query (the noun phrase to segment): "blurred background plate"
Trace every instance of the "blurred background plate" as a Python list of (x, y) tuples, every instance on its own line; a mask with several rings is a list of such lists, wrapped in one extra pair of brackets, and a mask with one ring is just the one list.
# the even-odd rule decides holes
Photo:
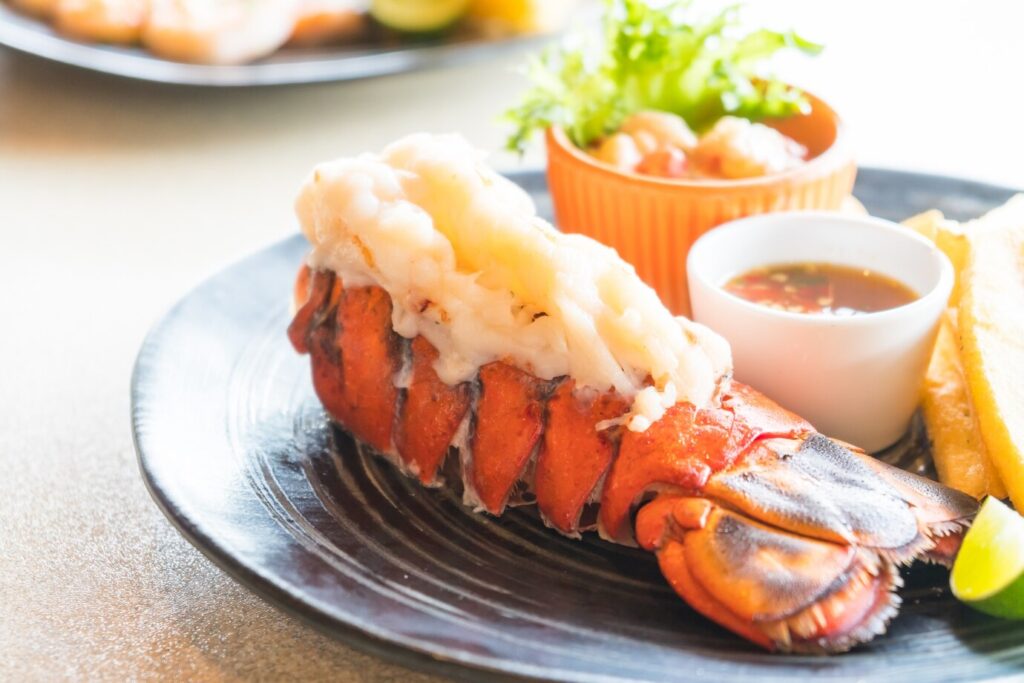
[[(672, 593), (649, 553), (601, 542), (591, 534), (576, 542), (546, 529), (529, 508), (515, 508), (500, 518), (470, 512), (448, 489), (424, 489), (381, 459), (363, 457), (344, 434), (330, 429), (311, 387), (307, 358), (296, 355), (285, 337), (292, 280), (309, 246), (297, 235), (261, 251), (208, 280), (179, 303), (149, 335), (138, 356), (132, 387), (132, 430), (144, 478), (161, 509), (190, 541), (231, 575), (279, 607), (299, 615), (346, 642), (405, 665), (469, 679), (521, 677), (569, 681), (682, 680), (746, 683), (811, 678), (830, 681), (970, 681), (1024, 677), (1024, 622), (1005, 622), (973, 612), (950, 596), (946, 569), (920, 564), (905, 572), (902, 610), (885, 635), (845, 655), (829, 657), (769, 655), (696, 614)], [(875, 214), (898, 219), (935, 206), (954, 218), (971, 218), (1008, 199), (1009, 189), (949, 178), (863, 169), (854, 192)], [(882, 456), (896, 465), (919, 471), (925, 465), (918, 433)], [(542, 172), (511, 176), (533, 195), (543, 213), (551, 209)]]
[(360, 42), (319, 47), (284, 47), (267, 57), (248, 64), (234, 65), (210, 65), (176, 62), (156, 57), (140, 47), (123, 47), (82, 42), (62, 36), (44, 22), (18, 13), (0, 1), (0, 43), (21, 52), (81, 68), (139, 80), (185, 85), (219, 87), (263, 86), (351, 80), (400, 73), (424, 68), (463, 63), (537, 45), (551, 38), (551, 33), (491, 38), (469, 28), (460, 28), (440, 39), (398, 38), (383, 31), (372, 33)]

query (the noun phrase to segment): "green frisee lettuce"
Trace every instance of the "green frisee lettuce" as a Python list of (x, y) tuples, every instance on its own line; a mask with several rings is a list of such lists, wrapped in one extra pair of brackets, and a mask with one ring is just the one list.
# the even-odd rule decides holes
[(576, 145), (583, 147), (616, 130), (630, 113), (652, 109), (677, 113), (699, 132), (727, 114), (755, 120), (788, 116), (808, 110), (809, 105), (802, 92), (758, 71), (769, 57), (786, 48), (809, 54), (817, 54), (822, 48), (791, 31), (779, 32), (763, 29), (743, 32), (739, 19), (739, 6), (730, 6), (704, 18), (699, 16), (692, 0), (672, 0), (655, 4), (650, 0), (605, 0), (604, 39), (579, 35), (531, 60), (525, 70), (532, 85), (519, 104), (505, 114), (515, 127), (507, 142), (508, 148), (521, 152), (534, 133), (552, 126), (561, 126)]

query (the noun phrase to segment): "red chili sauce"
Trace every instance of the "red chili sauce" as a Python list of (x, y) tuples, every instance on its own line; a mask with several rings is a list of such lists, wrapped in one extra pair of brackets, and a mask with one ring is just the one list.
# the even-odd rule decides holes
[(918, 294), (901, 282), (870, 270), (823, 263), (797, 263), (759, 267), (734, 277), (726, 283), (725, 290), (736, 296), (763, 306), (796, 313), (842, 316), (849, 316), (887, 310), (907, 304), (918, 298)]

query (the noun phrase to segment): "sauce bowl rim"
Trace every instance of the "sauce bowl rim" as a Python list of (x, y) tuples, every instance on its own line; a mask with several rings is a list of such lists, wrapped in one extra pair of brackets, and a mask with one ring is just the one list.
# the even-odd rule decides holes
[[(817, 210), (802, 210), (767, 213), (735, 219), (710, 230), (695, 241), (688, 253), (686, 267), (690, 278), (717, 294), (725, 297), (746, 314), (769, 317), (810, 326), (835, 326), (858, 327), (887, 322), (932, 306), (937, 297), (947, 302), (952, 291), (955, 279), (953, 266), (948, 257), (933, 243), (910, 228), (883, 218)], [(790, 312), (748, 301), (726, 290), (727, 279), (719, 282), (713, 280), (707, 270), (709, 266), (699, 263), (698, 259), (718, 241), (730, 239), (730, 235), (751, 229), (750, 225), (765, 222), (758, 230), (776, 230), (782, 232), (796, 223), (819, 223), (824, 221), (859, 224), (865, 229), (865, 234), (884, 235), (884, 239), (903, 239), (917, 244), (937, 266), (938, 272), (931, 287), (920, 292), (902, 277), (877, 269), (873, 270), (896, 280), (918, 294), (914, 300), (893, 308), (847, 316)], [(817, 262), (850, 267), (862, 266), (823, 259)], [(779, 265), (785, 262), (769, 259), (755, 267)], [(825, 228), (821, 232), (823, 244), (827, 242), (827, 232)], [(695, 287), (690, 287), (692, 310)], [(802, 262), (796, 258), (791, 263)]]

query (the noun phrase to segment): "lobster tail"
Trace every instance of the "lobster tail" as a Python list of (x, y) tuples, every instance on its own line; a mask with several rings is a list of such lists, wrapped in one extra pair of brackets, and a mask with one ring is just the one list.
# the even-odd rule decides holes
[(578, 386), (572, 378), (540, 379), (527, 369), (499, 359), (481, 366), (474, 380), (450, 386), (437, 375), (438, 351), (421, 335), (407, 341), (392, 329), (392, 298), (380, 287), (346, 287), (331, 271), (302, 269), (296, 287), (297, 312), (288, 333), (297, 351), (310, 354), (314, 387), (329, 415), (361, 441), (428, 485), (441, 485), (440, 471), (460, 471), (465, 503), (498, 516), (508, 505), (535, 502), (545, 523), (570, 537), (595, 527), (606, 540), (638, 545), (655, 553), (667, 581), (692, 608), (767, 649), (809, 652), (839, 652), (882, 632), (898, 607), (899, 566), (917, 558), (948, 561), (977, 505), (971, 498), (893, 468), (816, 433), (809, 424), (741, 383), (724, 383), (710, 406), (678, 402), (643, 432), (626, 430), (619, 423), (630, 402), (615, 392)]
[(890, 474), (880, 462), (814, 433), (795, 439), (770, 438), (756, 441), (739, 463), (710, 477), (699, 499), (668, 493), (639, 511), (637, 527), (641, 545), (657, 553), (663, 573), (680, 596), (705, 615), (735, 631), (740, 623), (747, 637), (773, 650), (805, 652), (839, 652), (882, 633), (900, 605), (895, 591), (901, 584), (897, 565), (955, 550), (962, 531), (977, 508), (974, 499), (908, 473)]

